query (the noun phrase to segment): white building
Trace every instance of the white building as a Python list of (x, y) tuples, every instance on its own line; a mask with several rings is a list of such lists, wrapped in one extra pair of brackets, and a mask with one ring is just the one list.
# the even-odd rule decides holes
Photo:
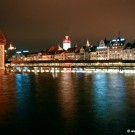
[(98, 47), (97, 48), (97, 59), (100, 60), (108, 60), (109, 59), (108, 56), (108, 49), (103, 40), (101, 40)]
[(123, 51), (123, 60), (135, 60), (135, 42), (133, 43), (127, 43), (124, 48)]
[(123, 59), (123, 50), (125, 45), (126, 39), (118, 37), (117, 39), (112, 39), (109, 45), (109, 53), (108, 51), (109, 55), (109, 60), (119, 60)]
[(10, 45), (8, 48), (8, 50), (15, 50), (17, 48), (15, 47), (11, 44)]
[(66, 50), (69, 48), (71, 48), (71, 42), (69, 38), (69, 36), (65, 36), (65, 39), (63, 41), (63, 49)]

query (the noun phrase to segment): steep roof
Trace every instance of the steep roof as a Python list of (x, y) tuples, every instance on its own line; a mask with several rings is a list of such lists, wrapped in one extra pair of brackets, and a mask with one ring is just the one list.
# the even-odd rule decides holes
[(71, 47), (73, 48), (68, 48), (67, 53), (79, 53), (80, 52), (80, 48), (82, 47)]
[(54, 53), (56, 54), (60, 54), (66, 51), (64, 50), (59, 50)]
[(104, 42), (106, 46), (109, 46), (111, 40), (107, 40), (105, 37)]
[(117, 39), (113, 39), (110, 41), (110, 45), (117, 44), (124, 45), (126, 41), (126, 39), (119, 37), (115, 38)]
[(52, 46), (48, 48), (46, 52), (55, 52), (59, 50), (64, 50), (58, 45), (54, 46)]
[(131, 43), (127, 43), (124, 48), (125, 49), (130, 49), (131, 47)]
[(4, 44), (5, 46), (6, 42), (6, 39), (3, 33), (0, 31), (0, 44)]
[(135, 48), (135, 42), (133, 42), (132, 46), (131, 44), (131, 49), (134, 48)]
[(97, 48), (97, 46), (95, 44), (92, 48), (91, 46), (91, 52), (96, 52)]

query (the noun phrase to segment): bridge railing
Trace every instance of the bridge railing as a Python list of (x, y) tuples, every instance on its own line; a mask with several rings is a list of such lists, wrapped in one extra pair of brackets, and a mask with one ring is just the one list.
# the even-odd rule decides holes
[(6, 67), (135, 67), (135, 60), (75, 60), (77, 61), (73, 60), (67, 60), (61, 61), (63, 60), (59, 61), (57, 60), (55, 61), (14, 61), (10, 63), (6, 63), (5, 66)]

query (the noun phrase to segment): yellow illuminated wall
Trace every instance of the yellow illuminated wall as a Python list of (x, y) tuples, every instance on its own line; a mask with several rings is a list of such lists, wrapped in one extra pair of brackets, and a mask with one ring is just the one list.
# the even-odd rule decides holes
[(4, 69), (4, 44), (0, 44), (0, 69)]

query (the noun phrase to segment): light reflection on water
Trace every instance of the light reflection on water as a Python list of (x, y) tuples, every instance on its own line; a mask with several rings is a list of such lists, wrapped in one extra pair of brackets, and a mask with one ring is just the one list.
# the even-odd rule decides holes
[(30, 95), (32, 88), (31, 90), (33, 83), (32, 81), (31, 83), (31, 79), (29, 74), (15, 74), (15, 84), (16, 100), (16, 109), (17, 115), (16, 117), (17, 121), (17, 125), (23, 126), (27, 125), (27, 124), (29, 117), (31, 109), (30, 109), (31, 107), (29, 102), (31, 102), (28, 100), (31, 100), (30, 96), (32, 95)]
[(58, 90), (58, 95), (59, 101), (58, 99), (61, 109), (62, 112), (61, 112), (64, 117), (68, 119), (66, 120), (74, 119), (75, 115), (75, 107), (76, 109), (75, 103), (76, 99), (75, 98), (75, 88), (74, 84), (72, 80), (72, 77), (67, 74), (63, 73), (65, 74), (62, 74), (62, 75), (59, 81), (60, 81), (58, 86), (59, 92)]
[[(113, 131), (107, 131), (111, 133), (110, 134), (114, 131), (117, 132), (116, 131), (120, 133), (125, 130), (126, 132), (126, 126), (127, 116), (126, 112), (127, 100), (125, 86), (126, 85), (125, 78), (123, 75), (124, 74), (102, 74), (98, 73), (93, 75), (93, 79), (94, 101), (94, 106), (96, 118), (99, 122), (99, 123), (103, 123), (101, 131), (102, 130), (108, 130), (109, 128), (110, 127)], [(115, 125), (115, 127), (111, 126), (113, 127), (109, 126), (111, 125)], [(122, 124), (121, 125), (121, 126), (118, 125)], [(109, 125), (107, 124), (111, 124)]]
[(11, 134), (33, 134), (37, 131), (42, 132), (47, 135), (53, 134), (64, 135), (70, 134), (73, 135), (106, 134), (115, 134), (126, 134), (126, 129), (133, 129), (135, 124), (135, 120), (134, 116), (135, 112), (135, 74), (107, 73), (52, 73), (36, 73), (38, 74), (30, 73), (22, 74), (8, 73), (6, 74), (1, 72), (0, 76), (0, 129), (1, 127), (0, 133)]

